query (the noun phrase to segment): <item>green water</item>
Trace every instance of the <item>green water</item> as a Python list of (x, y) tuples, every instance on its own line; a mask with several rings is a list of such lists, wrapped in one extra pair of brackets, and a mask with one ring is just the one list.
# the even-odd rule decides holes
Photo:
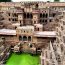
[(15, 53), (14, 54), (13, 52), (11, 56), (6, 63), (6, 65), (39, 65), (40, 60), (39, 55), (33, 55), (32, 57), (32, 55), (25, 53), (27, 54), (23, 53), (19, 55)]
[(60, 0), (54, 0), (54, 2), (60, 2)]

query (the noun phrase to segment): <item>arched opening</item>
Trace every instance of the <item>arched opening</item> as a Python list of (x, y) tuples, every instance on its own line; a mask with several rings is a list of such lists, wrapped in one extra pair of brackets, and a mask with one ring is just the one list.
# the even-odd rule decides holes
[(46, 17), (47, 19), (48, 15), (46, 12)]
[(47, 20), (45, 20), (45, 24), (47, 24)]
[(38, 4), (36, 4), (36, 8), (38, 8)]
[(30, 17), (32, 20), (33, 16), (32, 13), (30, 13)]
[(34, 24), (36, 24), (36, 21), (34, 21)]
[(17, 28), (15, 25), (15, 30)]
[(30, 44), (30, 48), (32, 48), (32, 46), (34, 45)]
[(33, 16), (32, 13), (27, 13), (27, 18), (31, 18), (32, 20)]
[(24, 18), (26, 18), (26, 13), (24, 13)]
[(37, 50), (41, 50), (41, 48), (37, 48)]
[(42, 23), (42, 20), (40, 18), (39, 23)]
[(45, 15), (43, 12), (43, 17), (44, 19)]
[(20, 35), (19, 37), (19, 41), (22, 41), (22, 37)]
[(40, 18), (42, 18), (42, 13), (40, 13)]
[(31, 36), (29, 36), (28, 39), (28, 41), (31, 41)]
[(49, 21), (52, 22), (51, 18)]
[(9, 20), (10, 21), (11, 21), (10, 17)]
[(39, 27), (38, 30), (39, 32)]
[(29, 18), (29, 13), (27, 13), (27, 18)]
[(23, 41), (27, 41), (27, 37), (25, 36), (23, 36)]
[(53, 17), (55, 17), (55, 15), (57, 14), (53, 13)]
[(41, 21), (44, 23), (44, 20)]
[(47, 23), (47, 20), (45, 20), (45, 23)]
[(20, 19), (20, 23), (21, 25), (21, 21)]
[(10, 16), (10, 13), (7, 14)]

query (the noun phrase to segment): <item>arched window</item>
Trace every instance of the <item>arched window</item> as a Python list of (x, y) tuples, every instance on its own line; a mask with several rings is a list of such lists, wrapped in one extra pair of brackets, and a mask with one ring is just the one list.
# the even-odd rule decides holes
[(42, 18), (42, 13), (40, 13), (40, 18)]
[(45, 24), (47, 24), (47, 20), (45, 20)]
[(43, 12), (43, 17), (44, 19), (45, 15)]
[(36, 24), (36, 21), (34, 21), (34, 24)]
[(24, 18), (26, 18), (26, 13), (24, 13)]
[(49, 21), (52, 22), (51, 18)]
[(53, 17), (55, 17), (55, 15), (57, 14), (53, 13)]
[(17, 28), (15, 25), (15, 30)]
[(22, 41), (22, 37), (20, 36), (19, 35), (19, 40)]
[(30, 17), (32, 20), (33, 16), (32, 13), (30, 13)]
[(27, 41), (27, 37), (25, 36), (23, 36), (23, 41)]
[(7, 14), (10, 16), (10, 13)]
[(40, 19), (39, 23), (42, 23), (42, 19)]
[(32, 46), (34, 45), (30, 44), (30, 48), (32, 48)]
[(44, 20), (41, 21), (44, 23)]
[(36, 8), (38, 8), (38, 4), (36, 4)]
[(39, 32), (39, 27), (38, 30)]
[(27, 14), (27, 18), (29, 18), (30, 14), (28, 12)]
[(28, 39), (28, 41), (31, 41), (31, 36), (29, 36)]
[(48, 15), (46, 12), (46, 17), (47, 19)]

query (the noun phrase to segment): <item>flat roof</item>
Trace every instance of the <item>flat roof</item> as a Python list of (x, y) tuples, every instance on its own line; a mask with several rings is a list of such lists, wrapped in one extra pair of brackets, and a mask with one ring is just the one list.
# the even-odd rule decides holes
[(56, 31), (42, 31), (40, 32), (36, 32), (35, 31), (34, 36), (39, 37), (56, 37)]
[(17, 29), (34, 29), (34, 26), (23, 26), (21, 27), (17, 27)]
[[(33, 35), (37, 37), (56, 37), (56, 31), (39, 31), (41, 32), (37, 31), (39, 32), (34, 32), (34, 34)], [(0, 35), (16, 35), (16, 30), (8, 29), (0, 29)]]
[(16, 30), (8, 29), (0, 29), (0, 35), (16, 35)]
[(40, 27), (44, 27), (43, 26), (42, 24), (34, 24), (34, 26)]
[[(19, 7), (18, 6), (20, 7), (21, 5), (24, 6), (24, 3), (28, 3), (26, 2), (2, 2), (1, 1), (0, 6), (10, 6), (8, 7), (12, 6), (10, 7), (15, 6)], [(65, 2), (41, 2), (43, 1), (39, 2), (39, 4), (43, 4), (45, 6), (49, 6), (47, 7), (52, 6), (65, 6)], [(31, 2), (29, 3), (34, 3), (34, 4), (38, 2)], [(23, 7), (23, 8), (24, 8), (25, 7)]]
[(20, 26), (20, 23), (14, 23), (11, 25), (16, 26)]

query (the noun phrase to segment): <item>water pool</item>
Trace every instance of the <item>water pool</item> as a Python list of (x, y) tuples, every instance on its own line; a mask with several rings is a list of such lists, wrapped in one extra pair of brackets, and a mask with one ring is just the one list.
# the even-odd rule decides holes
[(11, 57), (8, 59), (5, 65), (41, 65), (39, 64), (40, 60), (39, 55), (33, 55), (33, 56), (30, 54), (24, 53), (20, 54), (12, 53)]

